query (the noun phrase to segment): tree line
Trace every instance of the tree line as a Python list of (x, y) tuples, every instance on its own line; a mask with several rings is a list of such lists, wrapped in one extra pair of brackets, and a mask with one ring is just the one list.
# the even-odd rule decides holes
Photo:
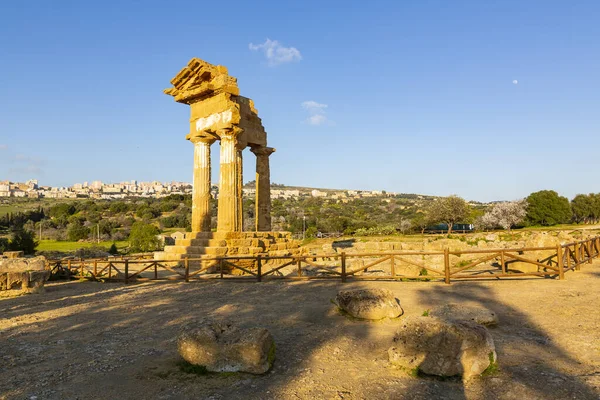
[[(580, 194), (570, 201), (553, 190), (543, 190), (531, 194), (524, 200), (497, 203), (489, 205), (468, 202), (457, 196), (437, 198), (429, 196), (406, 196), (365, 198), (342, 201), (324, 198), (306, 197), (272, 200), (273, 229), (295, 232), (305, 232), (308, 237), (320, 232), (336, 232), (358, 236), (421, 232), (437, 224), (444, 224), (450, 233), (454, 224), (473, 224), (478, 230), (503, 229), (535, 225), (548, 226), (565, 223), (597, 223), (600, 218), (600, 194)], [(152, 239), (165, 229), (191, 230), (191, 197), (187, 195), (172, 195), (161, 199), (102, 200), (98, 201), (86, 200), (56, 203), (30, 210), (6, 214), (0, 217), (0, 251), (11, 249), (25, 249), (32, 252), (37, 240), (46, 239), (73, 241), (129, 241), (132, 251), (152, 251), (159, 247), (158, 240)], [(254, 199), (244, 199), (244, 218), (246, 230), (251, 230), (254, 225)], [(217, 201), (211, 201), (212, 227), (216, 229)]]

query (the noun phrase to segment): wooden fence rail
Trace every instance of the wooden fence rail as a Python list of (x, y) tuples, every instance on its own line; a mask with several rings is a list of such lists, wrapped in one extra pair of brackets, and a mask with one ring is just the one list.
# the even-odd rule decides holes
[(458, 251), (447, 249), (440, 251), (403, 251), (364, 253), (343, 253), (312, 255), (270, 256), (266, 255), (189, 258), (182, 260), (152, 260), (145, 258), (132, 259), (114, 258), (109, 259), (49, 260), (47, 267), (54, 275), (82, 279), (120, 281), (170, 280), (237, 279), (261, 281), (272, 279), (339, 279), (343, 282), (350, 280), (386, 280), (443, 281), (448, 284), (458, 280), (536, 277), (564, 279), (566, 272), (580, 270), (582, 265), (600, 256), (600, 236), (590, 239), (555, 246), (508, 249), (482, 249)]

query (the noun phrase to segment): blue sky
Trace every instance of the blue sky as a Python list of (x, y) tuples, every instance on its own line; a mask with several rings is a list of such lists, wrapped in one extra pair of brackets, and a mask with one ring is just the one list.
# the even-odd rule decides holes
[[(540, 189), (553, 189), (571, 198), (577, 193), (600, 192), (600, 1), (527, 1), (317, 1), (289, 2), (117, 1), (88, 2), (63, 0), (53, 1), (4, 2), (0, 5), (0, 180), (39, 179), (41, 184), (64, 185), (93, 180), (112, 182), (130, 180), (191, 181), (193, 147), (184, 138), (188, 129), (189, 109), (161, 92), (192, 56), (229, 67), (229, 73), (237, 78), (241, 94), (254, 100), (276, 153), (270, 157), (273, 182), (314, 187), (382, 190), (440, 195), (454, 194), (480, 201), (520, 198)], [(253, 180), (254, 155), (245, 152), (244, 180)], [(218, 148), (214, 146), (214, 180), (217, 176)]]

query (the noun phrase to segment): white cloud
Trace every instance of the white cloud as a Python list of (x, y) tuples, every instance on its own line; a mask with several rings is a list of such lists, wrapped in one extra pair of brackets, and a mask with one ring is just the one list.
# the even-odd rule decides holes
[(5, 144), (0, 144), (0, 150), (4, 150), (8, 149), (8, 146)]
[(309, 113), (309, 117), (306, 121), (308, 124), (317, 126), (322, 125), (328, 122), (331, 123), (325, 114), (325, 110), (329, 105), (320, 103), (311, 100), (309, 101), (305, 101), (301, 103), (302, 108), (303, 108)]
[(304, 101), (301, 105), (302, 107), (310, 112), (319, 113), (324, 113), (325, 108), (329, 107), (328, 106), (327, 104), (318, 103), (314, 101), (310, 100), (312, 101)]
[(517, 81), (516, 79), (511, 82), (516, 85), (518, 84), (518, 79)]
[(249, 49), (255, 51), (262, 51), (265, 55), (270, 66), (274, 66), (285, 63), (300, 61), (302, 57), (299, 50), (294, 47), (284, 47), (276, 40), (271, 40), (267, 38), (265, 42), (261, 44), (255, 45), (251, 43), (249, 45)]

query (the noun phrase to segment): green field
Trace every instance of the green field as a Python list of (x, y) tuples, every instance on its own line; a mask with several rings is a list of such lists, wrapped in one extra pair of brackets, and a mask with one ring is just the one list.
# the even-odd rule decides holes
[[(54, 240), (41, 240), (36, 250), (39, 251), (49, 251), (70, 252), (75, 251), (82, 248), (87, 248), (96, 246), (105, 247), (107, 250), (111, 246), (113, 242), (111, 241), (97, 243), (81, 242), (58, 241)], [(128, 241), (116, 241), (116, 245), (119, 251), (122, 252), (126, 250), (128, 246)]]
[(10, 213), (14, 213), (23, 210), (17, 205), (0, 205), (0, 217)]

